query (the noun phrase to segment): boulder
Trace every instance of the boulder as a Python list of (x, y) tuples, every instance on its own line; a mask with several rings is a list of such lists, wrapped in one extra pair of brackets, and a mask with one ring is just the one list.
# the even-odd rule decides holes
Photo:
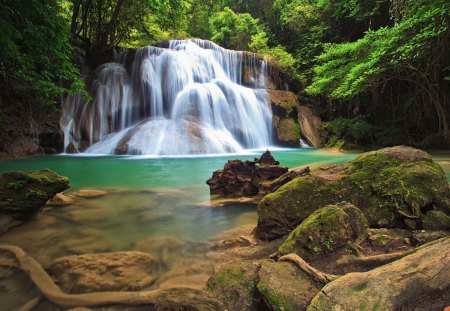
[(55, 260), (51, 265), (49, 269), (50, 274), (57, 280), (59, 285), (64, 291), (72, 293), (79, 293), (101, 291), (138, 291), (147, 288), (152, 285), (156, 278), (157, 265), (153, 257), (149, 254), (141, 252), (133, 251), (131, 252), (99, 253), (62, 257)]
[(305, 175), (307, 176), (298, 177), (280, 187), (278, 190), (265, 196), (260, 202), (258, 206), (258, 221), (255, 233), (256, 237), (263, 240), (271, 240), (285, 235), (289, 233), (298, 225), (316, 210), (328, 204), (337, 203), (343, 200), (338, 196), (338, 191), (329, 186), (329, 182), (319, 177), (312, 175)]
[(273, 115), (279, 117), (280, 119), (287, 118), (291, 118), (296, 120), (297, 114), (298, 98), (293, 92), (280, 90), (273, 90), (269, 89), (267, 92), (268, 97), (272, 110)]
[(450, 244), (450, 238), (443, 238), (420, 247), (413, 253), (393, 262), (366, 272), (349, 273), (327, 284), (314, 298), (309, 306), (307, 311), (333, 310), (441, 310), (447, 306), (450, 292)]
[[(398, 146), (362, 154), (354, 160), (338, 169), (333, 168), (314, 171), (308, 176), (298, 177), (282, 186), (276, 191), (269, 194), (260, 201), (258, 208), (258, 225), (255, 233), (258, 238), (270, 240), (287, 234), (316, 210), (326, 205), (346, 201), (355, 205), (362, 211), (372, 227), (420, 229), (429, 225), (428, 218), (422, 216), (433, 210), (441, 213), (433, 212), (429, 216), (443, 215), (450, 216), (450, 190), (444, 173), (441, 167), (432, 160), (430, 155), (423, 151), (409, 147)], [(445, 225), (447, 217), (440, 217)]]
[(306, 219), (296, 228), (292, 231), (284, 243), (279, 249), (279, 254), (283, 255), (291, 253), (296, 253), (302, 255), (305, 251), (315, 255), (333, 251), (355, 242), (360, 242), (368, 237), (368, 223), (363, 213), (355, 206), (345, 202), (326, 206), (317, 210)]
[(426, 213), (423, 217), (422, 224), (423, 222), (423, 228), (429, 230), (450, 230), (450, 216), (442, 211), (438, 210), (431, 210)]
[(16, 225), (32, 218), (45, 206), (46, 202), (58, 193), (63, 191), (69, 188), (69, 181), (67, 177), (61, 176), (48, 169), (42, 169), (44, 170), (25, 172), (11, 172), (0, 174), (0, 218), (9, 219), (1, 222), (10, 224), (0, 227), (0, 234), (5, 232), (11, 228), (13, 224)]
[(273, 119), (276, 120), (274, 123), (276, 131), (276, 137), (279, 143), (290, 146), (295, 147), (299, 147), (300, 133), (300, 128), (296, 120), (289, 118), (285, 118), (281, 119)]
[(286, 173), (289, 170), (285, 167), (280, 167), (278, 162), (272, 156), (268, 150), (260, 158), (253, 161), (229, 160), (225, 165), (223, 170), (214, 171), (212, 177), (206, 181), (210, 188), (210, 193), (225, 196), (232, 196), (236, 197), (245, 196), (249, 197), (257, 195), (260, 191), (259, 186), (259, 182), (274, 180)]
[(298, 114), (297, 110), (298, 102), (297, 96), (293, 93), (289, 91), (277, 90), (269, 90), (267, 92), (273, 116), (273, 127), (275, 131), (277, 142), (289, 146), (299, 146), (300, 132), (300, 128), (298, 122), (297, 123)]
[(228, 310), (242, 310), (246, 311), (269, 310), (304, 310), (314, 296), (319, 292), (321, 285), (312, 280), (308, 275), (291, 263), (285, 262), (276, 262), (272, 260), (265, 259), (256, 261), (247, 260), (242, 262), (229, 264), (223, 268), (209, 279), (207, 286), (209, 292), (223, 302), (226, 306)]
[(314, 296), (319, 292), (322, 286), (313, 280), (305, 273), (291, 263), (285, 262), (277, 262), (266, 260), (261, 262), (261, 267), (258, 273), (259, 279), (257, 285), (258, 292), (268, 309), (274, 311), (281, 310), (288, 311), (305, 310)]
[(324, 145), (324, 141), (320, 134), (319, 130), (322, 123), (321, 119), (307, 106), (298, 106), (298, 121), (300, 125), (301, 131), (301, 136), (312, 146), (317, 147), (321, 147)]
[(228, 310), (255, 311), (259, 309), (262, 305), (262, 301), (258, 294), (256, 287), (258, 279), (258, 272), (260, 268), (260, 263), (252, 260), (248, 260), (237, 263), (229, 264), (224, 267), (209, 279), (207, 283), (207, 290), (214, 296), (225, 304)]

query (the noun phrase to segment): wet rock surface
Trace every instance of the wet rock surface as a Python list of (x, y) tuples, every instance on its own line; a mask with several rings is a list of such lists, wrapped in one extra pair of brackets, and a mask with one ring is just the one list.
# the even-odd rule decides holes
[(61, 176), (48, 169), (42, 169), (44, 170), (25, 172), (11, 172), (0, 174), (0, 222), (3, 224), (0, 228), (0, 235), (14, 226), (32, 218), (43, 209), (47, 201), (57, 194), (69, 188), (69, 181), (67, 177)]
[(244, 196), (256, 196), (259, 192), (259, 182), (274, 180), (279, 177), (288, 172), (288, 168), (279, 166), (279, 162), (273, 158), (269, 151), (266, 151), (260, 158), (253, 161), (230, 160), (225, 164), (224, 169), (213, 172), (212, 178), (208, 179), (206, 183), (209, 185), (211, 194), (226, 196), (233, 196), (237, 197)]

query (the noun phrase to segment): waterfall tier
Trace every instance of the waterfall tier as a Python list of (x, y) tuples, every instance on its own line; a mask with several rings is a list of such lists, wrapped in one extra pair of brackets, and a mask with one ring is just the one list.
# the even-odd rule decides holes
[(186, 154), (223, 153), (239, 152), (245, 149), (263, 148), (272, 144), (272, 114), (266, 92), (267, 62), (242, 52), (223, 49), (211, 42), (200, 40), (170, 40), (167, 48), (148, 46), (137, 50), (131, 64), (127, 60), (126, 51), (117, 54), (113, 62), (106, 63), (98, 67), (90, 85), (93, 101), (85, 104), (80, 95), (67, 96), (63, 104), (63, 114), (61, 123), (65, 136), (65, 151), (70, 152), (78, 152), (106, 154), (182, 155)]

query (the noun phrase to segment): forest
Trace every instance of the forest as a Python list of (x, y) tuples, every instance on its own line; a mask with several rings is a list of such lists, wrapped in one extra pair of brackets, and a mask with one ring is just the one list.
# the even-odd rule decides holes
[[(77, 55), (85, 55), (114, 46), (136, 48), (171, 39), (196, 38), (210, 40), (225, 48), (259, 53), (278, 63), (289, 76), (291, 90), (298, 93), (300, 101), (312, 107), (326, 123), (321, 132), (330, 143), (342, 140), (353, 144), (386, 146), (400, 143), (427, 148), (443, 148), (450, 140), (449, 115), (450, 75), (450, 3), (446, 0), (241, 0), (132, 0), (2, 0), (0, 11), (0, 76), (2, 80), (1, 97), (2, 111), (20, 105), (22, 94), (32, 94), (32, 106), (52, 106), (57, 109), (61, 96), (85, 90), (77, 64)], [(9, 118), (2, 113), (0, 127), (4, 127)]]

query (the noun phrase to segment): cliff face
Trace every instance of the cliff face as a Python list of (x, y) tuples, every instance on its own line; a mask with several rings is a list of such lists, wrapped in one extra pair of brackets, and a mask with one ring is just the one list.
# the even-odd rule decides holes
[(0, 157), (14, 157), (46, 153), (52, 154), (62, 152), (63, 142), (63, 135), (60, 130), (59, 123), (60, 113), (53, 108), (42, 106), (31, 93), (24, 91), (21, 92), (14, 88), (10, 88), (8, 93), (0, 97)]

